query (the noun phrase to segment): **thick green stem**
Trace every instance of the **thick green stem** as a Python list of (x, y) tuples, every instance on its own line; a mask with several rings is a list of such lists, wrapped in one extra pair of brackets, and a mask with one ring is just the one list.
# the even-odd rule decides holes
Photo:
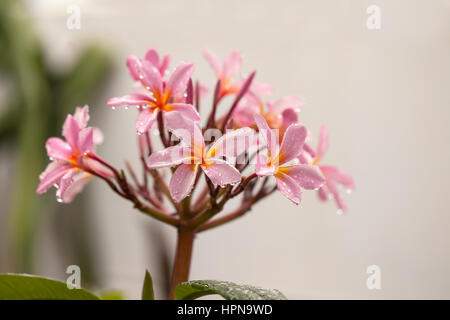
[(175, 289), (180, 283), (188, 281), (191, 262), (195, 233), (191, 230), (179, 227), (178, 231), (178, 235), (176, 251), (173, 270), (172, 277), (170, 293), (170, 299), (174, 300), (174, 293)]

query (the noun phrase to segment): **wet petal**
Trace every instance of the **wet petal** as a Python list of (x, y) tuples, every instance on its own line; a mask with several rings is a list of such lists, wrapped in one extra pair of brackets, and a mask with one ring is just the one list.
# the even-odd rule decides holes
[(202, 132), (198, 126), (191, 120), (185, 117), (178, 112), (169, 112), (164, 114), (169, 132), (170, 131), (177, 137), (183, 141), (186, 145), (192, 148), (197, 156), (201, 156), (205, 143), (203, 137)]
[(189, 195), (193, 187), (196, 176), (198, 165), (182, 164), (177, 168), (172, 177), (170, 181), (169, 187), (170, 193), (172, 197), (175, 202), (179, 202)]
[(317, 166), (313, 166), (301, 164), (297, 164), (295, 165), (279, 168), (282, 172), (288, 175), (295, 180), (297, 184), (299, 184), (302, 188), (311, 190), (320, 188), (325, 182), (325, 178), (320, 170)]
[(229, 157), (237, 157), (250, 147), (253, 141), (254, 131), (250, 128), (246, 127), (228, 132), (215, 141), (208, 151), (207, 153), (207, 157), (220, 157), (224, 156)]
[(167, 106), (171, 110), (180, 112), (183, 116), (191, 120), (196, 122), (200, 121), (200, 117), (199, 114), (193, 105), (189, 104), (181, 103), (174, 103)]
[(336, 167), (328, 165), (321, 165), (320, 168), (326, 176), (327, 178), (332, 180), (340, 184), (346, 188), (350, 190), (354, 190), (355, 188), (355, 184), (353, 179), (351, 175), (348, 174), (337, 169)]
[(277, 172), (276, 176), (277, 186), (278, 190), (290, 200), (297, 205), (300, 203), (301, 199), (301, 195), (302, 191), (301, 190), (300, 185), (298, 185), (294, 179), (285, 174), (281, 172)]
[(77, 122), (80, 128), (82, 129), (86, 127), (88, 123), (89, 119), (89, 109), (88, 105), (86, 105), (82, 107), (76, 107), (76, 110), (73, 117)]
[(329, 180), (328, 179), (326, 185), (331, 194), (332, 194), (338, 209), (342, 210), (342, 212), (346, 212), (347, 211), (347, 207), (340, 195), (339, 191), (335, 185), (334, 183)]
[(242, 178), (240, 172), (235, 168), (226, 162), (221, 160), (215, 159), (213, 164), (205, 166), (206, 165), (201, 165), (204, 172), (209, 178), (214, 185), (224, 186), (230, 184), (236, 184), (240, 182)]
[(80, 131), (79, 136), (78, 144), (79, 148), (80, 153), (88, 153), (93, 151), (94, 149), (94, 130), (91, 126)]
[(175, 69), (167, 83), (166, 90), (171, 95), (176, 95), (185, 92), (187, 84), (194, 70), (194, 65), (190, 63), (182, 62)]
[(78, 149), (78, 137), (80, 130), (80, 128), (77, 121), (69, 114), (66, 118), (66, 119), (63, 125), (63, 129), (62, 134), (72, 149)]
[(144, 61), (134, 56), (130, 56), (127, 60), (127, 65), (133, 77), (137, 77), (137, 81), (141, 82), (144, 88), (151, 91), (156, 95), (162, 95), (163, 85), (161, 77), (159, 70), (155, 67), (149, 62), (144, 60)]
[(85, 172), (81, 172), (76, 175), (73, 178), (71, 183), (65, 190), (61, 195), (61, 200), (65, 203), (70, 203), (79, 192), (81, 192), (87, 182), (93, 177), (91, 174)]
[(153, 169), (165, 167), (171, 167), (176, 166), (183, 163), (187, 164), (191, 164), (191, 150), (188, 148), (180, 146), (173, 146), (167, 148), (163, 150), (153, 152), (147, 160), (147, 164), (149, 168)]
[(259, 154), (256, 159), (256, 164), (255, 173), (259, 176), (267, 176), (274, 175), (275, 171), (275, 168), (272, 166), (269, 167), (267, 164), (268, 160), (267, 161), (267, 156), (263, 155), (264, 154)]
[(107, 105), (114, 107), (133, 106), (141, 106), (150, 105), (152, 104), (154, 100), (149, 96), (148, 96), (144, 94), (137, 93), (133, 94), (130, 94), (118, 97), (115, 97), (111, 98), (107, 101)]
[(72, 184), (74, 175), (77, 173), (77, 169), (70, 169), (72, 170), (67, 170), (66, 172), (61, 178), (58, 184), (58, 188), (56, 192), (56, 195), (57, 199), (61, 199), (61, 201), (63, 201), (63, 197), (62, 196), (64, 193), (69, 187)]
[(54, 159), (62, 160), (66, 161), (72, 157), (73, 153), (71, 146), (60, 138), (52, 137), (47, 140), (46, 144), (46, 148), (48, 156)]
[(284, 135), (279, 154), (279, 163), (282, 164), (290, 161), (295, 158), (299, 156), (302, 151), (303, 147), (307, 134), (306, 127), (302, 126), (298, 124), (293, 125), (289, 126)]
[(52, 171), (46, 173), (44, 177), (40, 179), (40, 182), (37, 188), (36, 193), (41, 194), (45, 192), (61, 179), (67, 172), (67, 171), (73, 169), (71, 168), (75, 168), (71, 165), (67, 165), (63, 166), (60, 166), (55, 169)]
[(150, 108), (146, 108), (142, 110), (141, 110), (136, 121), (136, 129), (139, 134), (143, 134), (148, 131), (154, 122), (156, 118), (158, 113), (158, 109), (154, 108), (154, 109)]
[(264, 117), (258, 114), (254, 114), (254, 119), (255, 123), (257, 126), (261, 136), (262, 136), (267, 147), (269, 154), (269, 156), (271, 159), (277, 156), (279, 151), (278, 137), (275, 130), (273, 130), (268, 126), (267, 122)]

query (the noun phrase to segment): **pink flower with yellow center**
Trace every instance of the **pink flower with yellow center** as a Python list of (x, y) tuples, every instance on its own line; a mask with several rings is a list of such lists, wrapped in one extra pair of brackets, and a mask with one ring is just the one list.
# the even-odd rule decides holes
[(182, 62), (178, 65), (167, 81), (163, 81), (160, 70), (147, 60), (142, 60), (134, 56), (130, 56), (126, 62), (132, 76), (138, 80), (143, 89), (142, 92), (112, 98), (107, 101), (108, 105), (113, 107), (140, 106), (142, 107), (136, 122), (136, 130), (141, 134), (145, 133), (152, 125), (156, 119), (159, 112), (166, 113), (176, 111), (180, 113), (194, 121), (200, 121), (199, 114), (191, 104), (187, 104), (183, 102), (179, 102), (185, 94), (187, 84), (193, 72), (194, 68), (193, 64)]
[[(235, 81), (234, 78), (239, 74), (242, 63), (242, 54), (238, 51), (234, 51), (227, 55), (222, 64), (218, 57), (210, 50), (204, 47), (203, 52), (205, 58), (209, 63), (214, 71), (218, 80), (220, 80), (220, 88), (219, 99), (220, 99), (227, 95), (237, 93), (241, 88), (245, 81), (246, 80), (239, 80)], [(250, 91), (260, 94), (272, 94), (272, 88), (268, 85), (264, 83), (259, 83), (253, 82), (250, 88)]]
[(181, 140), (184, 145), (178, 145), (170, 147), (160, 151), (153, 152), (150, 156), (147, 162), (148, 167), (153, 169), (178, 166), (170, 181), (169, 188), (172, 197), (177, 203), (188, 196), (193, 187), (197, 173), (198, 168), (200, 167), (213, 184), (223, 186), (230, 184), (235, 184), (241, 182), (241, 175), (239, 171), (221, 157), (239, 156), (248, 147), (249, 143), (244, 143), (253, 135), (254, 131), (249, 128), (244, 128), (227, 133), (215, 141), (207, 151), (205, 142), (200, 129), (193, 121), (184, 117), (178, 113), (172, 113), (167, 115), (167, 125), (170, 131)]
[(267, 148), (267, 155), (258, 154), (255, 173), (259, 176), (275, 176), (278, 190), (290, 200), (297, 205), (301, 202), (302, 189), (318, 189), (324, 184), (325, 179), (321, 171), (315, 166), (304, 164), (289, 164), (299, 156), (302, 151), (307, 134), (306, 128), (298, 124), (293, 124), (288, 127), (282, 141), (281, 146), (279, 145), (276, 130), (271, 129), (263, 116), (256, 114), (254, 116), (255, 122)]
[(111, 172), (107, 171), (98, 165), (97, 162), (89, 158), (89, 154), (95, 153), (95, 145), (102, 142), (102, 136), (100, 132), (92, 127), (87, 127), (89, 116), (88, 106), (84, 106), (83, 108), (77, 107), (74, 116), (68, 115), (64, 123), (62, 133), (66, 141), (55, 137), (49, 138), (46, 143), (47, 154), (52, 160), (45, 170), (40, 176), (40, 182), (37, 188), (37, 193), (41, 194), (45, 192), (54, 185), (57, 189), (56, 194), (58, 201), (63, 202), (71, 202), (77, 193), (81, 191), (85, 184), (93, 175), (87, 171), (94, 171), (99, 174), (105, 176), (112, 176)]

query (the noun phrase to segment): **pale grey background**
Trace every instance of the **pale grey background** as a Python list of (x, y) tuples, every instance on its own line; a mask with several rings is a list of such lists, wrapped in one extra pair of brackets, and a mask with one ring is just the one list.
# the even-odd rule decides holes
[[(28, 2), (50, 58), (48, 63), (57, 68), (63, 68), (71, 62), (86, 41), (100, 37), (112, 50), (116, 64), (102, 99), (129, 92), (131, 83), (125, 65), (127, 54), (143, 55), (150, 46), (171, 54), (173, 61), (188, 60), (196, 63), (195, 77), (211, 83), (213, 76), (199, 49), (207, 45), (222, 56), (236, 48), (244, 53), (244, 74), (256, 69), (258, 80), (269, 82), (276, 89), (275, 97), (290, 94), (303, 95), (308, 100), (300, 115), (302, 121), (316, 134), (321, 123), (328, 124), (331, 141), (326, 161), (354, 174), (357, 190), (345, 198), (350, 209), (347, 216), (337, 216), (334, 203), (320, 204), (314, 192), (305, 193), (303, 203), (297, 208), (279, 194), (256, 206), (245, 218), (197, 237), (191, 275), (194, 280), (212, 278), (278, 288), (290, 298), (450, 298), (449, 215), (450, 154), (448, 149), (450, 105), (450, 0), (424, 1), (349, 1), (164, 1), (49, 0)], [(96, 180), (89, 189), (96, 199), (92, 204), (92, 218), (101, 244), (102, 276), (105, 288), (125, 288), (129, 298), (138, 298), (144, 269), (151, 268), (157, 286), (161, 286), (155, 261), (158, 244), (149, 235), (148, 219), (133, 210), (127, 202), (114, 196), (104, 184)], [(131, 111), (111, 111), (107, 109), (92, 119), (104, 132), (106, 140), (99, 152), (118, 166), (136, 154), (134, 125), (135, 113)], [(39, 274), (64, 276), (65, 267), (52, 264), (52, 251), (47, 249), (41, 254)], [(372, 32), (366, 28), (366, 8), (371, 4), (380, 5), (382, 12), (382, 30)], [(366, 287), (366, 267), (372, 264), (380, 265), (382, 272), (382, 290), (369, 291)], [(66, 30), (67, 7), (70, 3), (80, 5), (82, 12), (81, 31)], [(173, 251), (175, 231), (156, 223), (151, 228), (156, 232), (163, 232), (169, 243), (168, 250)], [(43, 230), (42, 237), (45, 248), (52, 244)], [(103, 102), (90, 108), (108, 109)]]

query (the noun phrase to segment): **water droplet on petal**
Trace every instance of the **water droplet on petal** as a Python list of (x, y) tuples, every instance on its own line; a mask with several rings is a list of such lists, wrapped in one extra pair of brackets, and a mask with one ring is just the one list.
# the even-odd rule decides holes
[(139, 78), (142, 79), (145, 77), (143, 75), (139, 75)]
[(352, 190), (351, 189), (347, 189), (346, 192), (347, 194), (351, 194), (352, 192)]
[(62, 198), (58, 197), (56, 198), (58, 199), (56, 199), (58, 203), (62, 203), (63, 202)]
[(116, 110), (116, 107), (112, 107), (112, 110)]
[(127, 106), (123, 108), (126, 110), (128, 110), (128, 106)]
[(338, 209), (336, 213), (338, 214), (336, 215), (343, 215), (343, 210), (342, 209)]

